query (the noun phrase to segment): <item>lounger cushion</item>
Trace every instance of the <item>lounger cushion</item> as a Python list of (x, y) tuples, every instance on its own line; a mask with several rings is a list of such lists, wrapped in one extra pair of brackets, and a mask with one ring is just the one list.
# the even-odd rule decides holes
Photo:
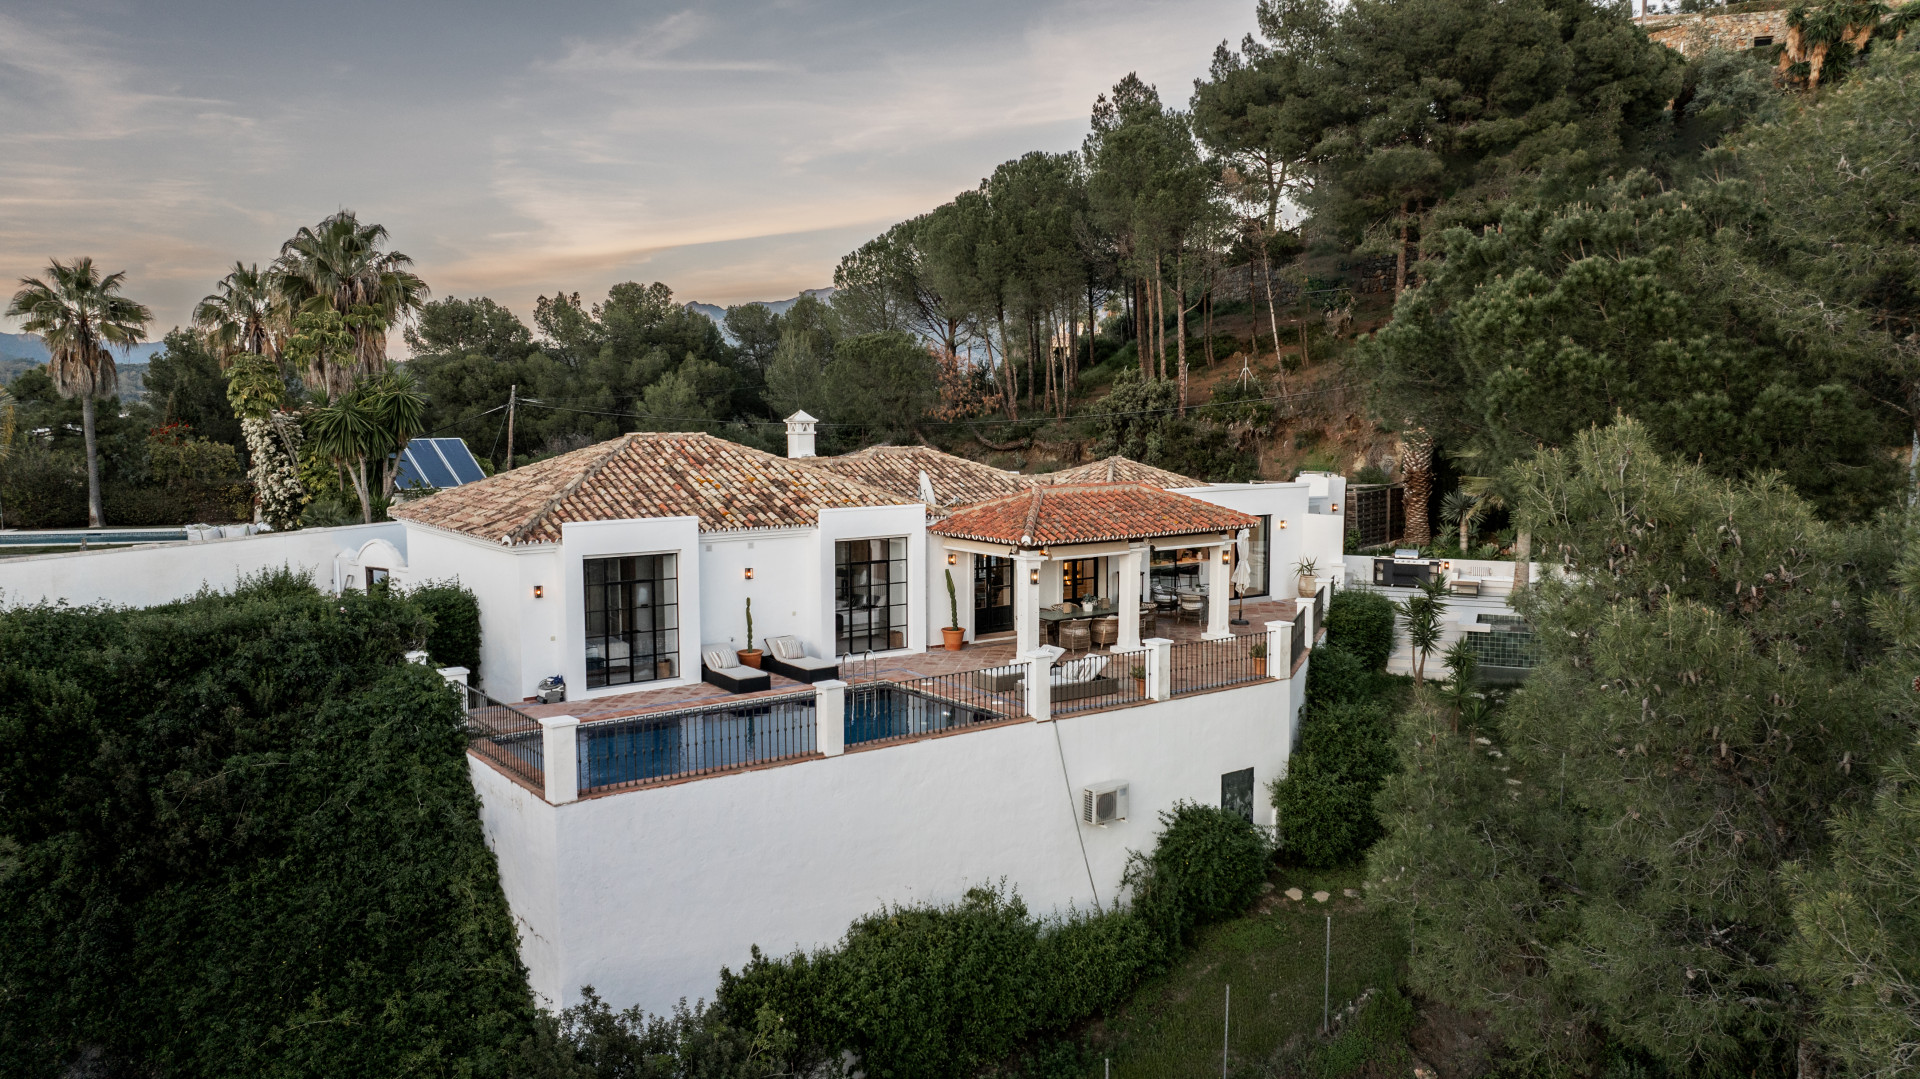
[(722, 670), (733, 667), (742, 666), (738, 659), (736, 651), (722, 647), (708, 646), (702, 649), (702, 659), (706, 666), (714, 670)]
[(783, 663), (788, 666), (809, 670), (819, 670), (838, 667), (838, 660), (804, 655), (782, 659)]
[(783, 660), (797, 660), (806, 657), (804, 646), (792, 635), (773, 637), (769, 642), (775, 656)]

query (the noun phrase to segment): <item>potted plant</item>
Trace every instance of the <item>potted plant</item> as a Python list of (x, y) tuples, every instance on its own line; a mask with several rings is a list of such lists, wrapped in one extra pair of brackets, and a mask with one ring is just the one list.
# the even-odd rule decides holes
[(1248, 654), (1252, 661), (1253, 672), (1256, 677), (1265, 677), (1267, 669), (1267, 644), (1263, 641), (1256, 641), (1250, 646)]
[(945, 650), (958, 651), (964, 647), (964, 631), (959, 623), (956, 587), (950, 568), (945, 573), (946, 588), (949, 596), (950, 616), (949, 625), (942, 629)]
[(1135, 683), (1137, 695), (1144, 698), (1146, 694), (1146, 668), (1140, 664), (1130, 666), (1129, 673)]
[(1295, 569), (1298, 576), (1297, 583), (1297, 595), (1302, 598), (1311, 597), (1317, 592), (1317, 561), (1311, 557), (1304, 557), (1296, 563)]
[(762, 664), (763, 650), (751, 647), (753, 640), (753, 618), (751, 610), (751, 597), (746, 599), (745, 609), (746, 613), (746, 641), (748, 648), (738, 650), (737, 654), (742, 664), (755, 669), (760, 669)]

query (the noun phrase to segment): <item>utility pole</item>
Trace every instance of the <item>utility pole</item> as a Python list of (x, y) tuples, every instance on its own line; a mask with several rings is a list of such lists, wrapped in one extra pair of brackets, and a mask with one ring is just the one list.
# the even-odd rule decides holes
[(517, 398), (517, 384), (513, 384), (510, 389), (510, 396), (508, 408), (507, 425), (508, 458), (504, 470), (511, 470), (514, 466), (514, 431), (515, 409)]

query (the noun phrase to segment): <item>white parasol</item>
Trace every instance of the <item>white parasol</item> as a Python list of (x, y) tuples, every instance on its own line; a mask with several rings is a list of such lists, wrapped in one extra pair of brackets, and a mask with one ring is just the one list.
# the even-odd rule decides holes
[(1249, 558), (1249, 542), (1244, 529), (1235, 541), (1235, 555), (1236, 563), (1231, 580), (1235, 589), (1244, 594), (1251, 582), (1251, 566)]

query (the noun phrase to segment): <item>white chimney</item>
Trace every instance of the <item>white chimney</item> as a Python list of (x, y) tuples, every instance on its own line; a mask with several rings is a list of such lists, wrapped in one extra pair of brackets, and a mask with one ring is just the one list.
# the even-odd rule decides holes
[(803, 411), (797, 411), (786, 419), (788, 449), (786, 454), (790, 458), (806, 458), (816, 456), (815, 441), (815, 426), (818, 420)]

